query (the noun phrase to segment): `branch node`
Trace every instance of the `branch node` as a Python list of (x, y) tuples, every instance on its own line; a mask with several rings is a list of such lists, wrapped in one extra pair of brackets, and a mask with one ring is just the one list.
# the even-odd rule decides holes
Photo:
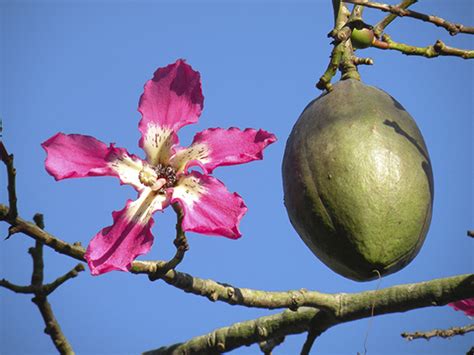
[(259, 343), (260, 350), (266, 355), (271, 355), (274, 348), (284, 342), (285, 338), (283, 335), (282, 337), (278, 337), (270, 339), (265, 340)]
[(362, 58), (354, 56), (353, 55), (352, 60), (355, 65), (373, 65), (374, 63), (373, 59), (371, 58)]
[(33, 216), (33, 220), (38, 227), (42, 229), (44, 229), (45, 225), (44, 222), (44, 218), (43, 214), (39, 213), (37, 213)]
[(209, 293), (208, 298), (209, 300), (213, 302), (216, 302), (218, 299), (218, 292), (217, 294), (216, 290), (213, 290)]
[(216, 345), (216, 347), (217, 351), (222, 352), (226, 351), (225, 350), (225, 344), (221, 342), (218, 342)]
[(268, 331), (265, 326), (259, 325), (256, 327), (257, 335), (260, 339), (266, 339), (268, 336)]

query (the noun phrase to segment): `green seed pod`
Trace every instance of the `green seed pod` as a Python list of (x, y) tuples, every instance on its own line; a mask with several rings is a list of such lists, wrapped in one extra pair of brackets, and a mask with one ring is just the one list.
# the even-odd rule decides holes
[(294, 126), (287, 143), (282, 167), (285, 203), (290, 220), (297, 232), (312, 252), (334, 271), (348, 278), (359, 281), (367, 281), (378, 277), (377, 271), (382, 275), (393, 273), (407, 265), (418, 253), (423, 243), (431, 221), (433, 194), (433, 183), (431, 163), (423, 138), (414, 120), (396, 100), (383, 91), (349, 78), (335, 84), (331, 92), (321, 95), (307, 106)]

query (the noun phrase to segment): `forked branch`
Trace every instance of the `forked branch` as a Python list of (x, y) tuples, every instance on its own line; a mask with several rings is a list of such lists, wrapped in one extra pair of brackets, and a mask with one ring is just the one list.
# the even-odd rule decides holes
[(77, 276), (79, 272), (84, 271), (84, 264), (78, 264), (70, 271), (49, 284), (43, 284), (44, 267), (43, 256), (43, 244), (39, 241), (35, 241), (35, 247), (28, 249), (33, 259), (33, 268), (31, 285), (25, 286), (19, 286), (11, 283), (4, 279), (0, 280), (0, 286), (18, 293), (33, 294), (32, 302), (36, 304), (42, 316), (45, 326), (44, 332), (48, 334), (60, 354), (74, 354), (72, 347), (62, 331), (60, 326), (55, 317), (51, 306), (47, 299), (47, 296), (66, 281)]
[(446, 29), (451, 35), (455, 35), (461, 33), (474, 34), (474, 27), (464, 25), (450, 22), (442, 18), (436, 16), (428, 15), (418, 12), (413, 11), (406, 9), (406, 7), (390, 5), (382, 3), (372, 2), (365, 0), (344, 0), (345, 2), (372, 8), (380, 10), (385, 12), (389, 12), (394, 15), (400, 17), (409, 17), (431, 23), (439, 27)]
[[(373, 27), (374, 34), (378, 37), (380, 37), (383, 32), (388, 25), (395, 20), (398, 16), (394, 14), (391, 13), (386, 16)], [(401, 9), (406, 9), (410, 6), (418, 1), (419, 0), (403, 0), (402, 2), (395, 6)]]

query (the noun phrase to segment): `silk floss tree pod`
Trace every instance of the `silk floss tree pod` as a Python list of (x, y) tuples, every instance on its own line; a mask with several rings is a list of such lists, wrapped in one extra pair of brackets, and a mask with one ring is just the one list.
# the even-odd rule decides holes
[(306, 107), (293, 128), (287, 142), (282, 167), (285, 204), (291, 223), (305, 243), (318, 258), (334, 271), (348, 278), (359, 281), (366, 281), (398, 271), (408, 264), (418, 253), (425, 239), (431, 220), (433, 197), (433, 178), (430, 160), (424, 140), (413, 118), (396, 100), (382, 90), (364, 84), (354, 79), (347, 79), (334, 84), (332, 91), (317, 98)]

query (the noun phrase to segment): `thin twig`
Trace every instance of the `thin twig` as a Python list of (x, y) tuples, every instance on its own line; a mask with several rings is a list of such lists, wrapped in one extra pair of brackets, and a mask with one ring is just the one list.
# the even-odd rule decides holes
[(406, 55), (413, 55), (422, 56), (428, 58), (434, 58), (440, 56), (455, 56), (460, 57), (464, 59), (470, 59), (474, 58), (474, 50), (467, 50), (450, 47), (446, 45), (446, 44), (439, 40), (433, 45), (425, 47), (418, 47), (396, 42), (392, 40), (390, 36), (385, 33), (382, 37), (382, 41), (378, 40), (374, 40), (371, 47), (374, 47), (385, 50), (396, 50), (401, 52)]
[(10, 282), (5, 279), (1, 279), (0, 282), (0, 286), (10, 290), (16, 293), (31, 294), (33, 294), (35, 291), (34, 287), (30, 285), (26, 286), (21, 286), (14, 284)]
[(309, 355), (316, 339), (325, 331), (339, 321), (335, 319), (334, 315), (328, 312), (321, 311), (316, 313), (313, 318), (309, 324), (307, 337), (303, 345), (300, 355)]
[(149, 277), (150, 281), (154, 281), (160, 278), (170, 270), (175, 269), (182, 261), (187, 250), (189, 250), (189, 246), (187, 240), (184, 230), (182, 229), (182, 225), (184, 214), (181, 208), (178, 204), (173, 204), (173, 208), (175, 211), (177, 216), (176, 231), (176, 236), (174, 242), (176, 249), (176, 253), (172, 259), (164, 263), (157, 269), (155, 273), (150, 273), (148, 277)]
[(414, 18), (425, 22), (429, 22), (439, 27), (445, 28), (451, 35), (455, 35), (461, 32), (462, 33), (474, 34), (474, 27), (469, 26), (465, 26), (461, 24), (456, 24), (439, 17), (425, 14), (413, 11), (407, 9), (392, 5), (385, 4), (383, 3), (371, 2), (367, 0), (345, 0), (346, 2), (358, 5), (362, 5), (368, 7), (377, 9), (385, 12), (389, 12), (395, 15), (401, 17), (405, 17), (403, 16)]
[(51, 294), (54, 291), (60, 286), (67, 281), (75, 277), (77, 277), (79, 272), (85, 271), (85, 269), (84, 264), (80, 263), (79, 263), (72, 269), (52, 282), (47, 284), (43, 285), (43, 292), (47, 295)]
[(424, 339), (428, 340), (434, 337), (448, 338), (459, 335), (463, 335), (469, 332), (474, 332), (474, 324), (460, 327), (454, 327), (447, 329), (435, 329), (430, 331), (422, 332), (417, 331), (412, 333), (405, 332), (400, 335), (410, 341), (416, 339)]
[[(394, 14), (390, 14), (386, 16), (373, 27), (374, 34), (379, 38), (387, 26), (397, 18), (398, 16)], [(407, 8), (418, 1), (419, 0), (403, 0), (402, 2), (395, 6), (401, 9), (405, 9)]]
[[(14, 167), (14, 158), (13, 154), (8, 154), (7, 150), (3, 143), (0, 140), (0, 155), (1, 159), (5, 165), (7, 170), (8, 185), (7, 185), (9, 201), (9, 213), (7, 217), (9, 219), (14, 219), (18, 216), (17, 207), (16, 182), (16, 170)], [(15, 233), (9, 233), (8, 237)]]

